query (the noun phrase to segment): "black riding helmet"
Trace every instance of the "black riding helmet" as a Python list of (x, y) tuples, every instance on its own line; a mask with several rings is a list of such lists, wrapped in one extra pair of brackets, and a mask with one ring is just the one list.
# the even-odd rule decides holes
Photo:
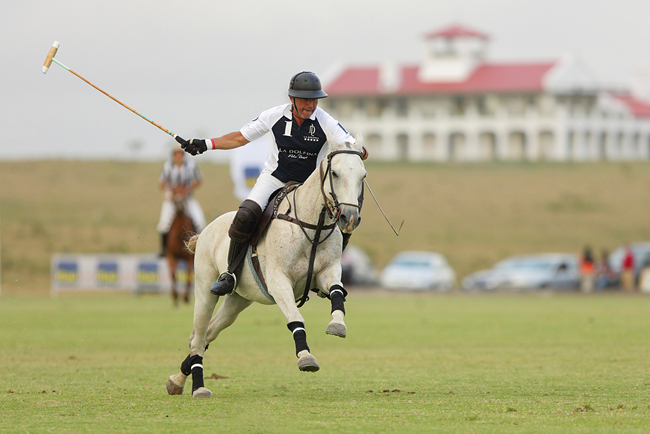
[(328, 96), (322, 89), (321, 83), (318, 77), (313, 72), (303, 71), (293, 76), (290, 82), (288, 93), (290, 97), (295, 97), (305, 99), (317, 99), (324, 98)]

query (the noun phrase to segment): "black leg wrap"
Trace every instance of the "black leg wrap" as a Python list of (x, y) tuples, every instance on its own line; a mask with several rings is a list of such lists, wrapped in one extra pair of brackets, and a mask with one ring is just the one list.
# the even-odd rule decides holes
[(189, 358), (189, 363), (191, 371), (192, 377), (192, 393), (199, 388), (204, 386), (203, 372), (202, 357), (198, 355), (195, 355)]
[(329, 295), (330, 295), (331, 304), (332, 308), (331, 312), (334, 312), (336, 310), (341, 310), (345, 314), (344, 302), (346, 301), (347, 292), (342, 286), (338, 285), (333, 285), (330, 289)]
[(184, 375), (189, 376), (191, 373), (191, 368), (190, 359), (191, 357), (188, 353), (188, 355), (184, 361), (182, 362), (180, 370)]
[(306, 333), (303, 322), (295, 321), (288, 324), (287, 326), (292, 333), (295, 342), (296, 350), (296, 355), (304, 350), (310, 351), (306, 339)]

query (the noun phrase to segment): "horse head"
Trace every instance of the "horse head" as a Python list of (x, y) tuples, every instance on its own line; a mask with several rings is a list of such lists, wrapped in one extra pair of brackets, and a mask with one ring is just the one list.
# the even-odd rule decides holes
[(338, 217), (337, 223), (342, 233), (352, 233), (360, 223), (360, 212), (363, 196), (363, 183), (367, 173), (364, 166), (363, 159), (365, 155), (363, 145), (363, 138), (361, 134), (357, 134), (354, 144), (348, 143), (337, 143), (331, 135), (327, 132), (327, 138), (329, 145), (329, 152), (326, 157), (326, 170), (321, 180), (322, 184), (322, 191), (328, 208), (334, 217)]
[(173, 200), (176, 210), (177, 213), (183, 213), (185, 212), (186, 200), (186, 196), (178, 194), (173, 195)]

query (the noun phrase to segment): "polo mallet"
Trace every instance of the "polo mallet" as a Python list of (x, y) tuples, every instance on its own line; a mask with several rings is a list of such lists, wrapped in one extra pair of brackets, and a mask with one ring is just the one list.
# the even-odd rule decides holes
[(43, 73), (46, 74), (52, 62), (56, 63), (66, 70), (70, 72), (97, 90), (129, 110), (173, 137), (176, 138), (176, 134), (175, 134), (128, 106), (109, 94), (92, 83), (66, 66), (54, 57), (57, 52), (60, 45), (58, 41), (55, 41), (47, 56), (43, 66)]

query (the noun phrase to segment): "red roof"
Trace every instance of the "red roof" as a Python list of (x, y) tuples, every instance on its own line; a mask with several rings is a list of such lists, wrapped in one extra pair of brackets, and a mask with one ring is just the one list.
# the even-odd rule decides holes
[(640, 118), (650, 118), (650, 104), (641, 101), (634, 98), (631, 94), (623, 93), (616, 93), (611, 95), (623, 103), (628, 106), (628, 107), (635, 117)]
[[(544, 90), (544, 78), (556, 62), (534, 63), (484, 64), (478, 66), (475, 70), (464, 82), (422, 82), (418, 77), (419, 67), (415, 66), (404, 67), (400, 70), (398, 87), (390, 94), (433, 94), (437, 93), (448, 94), (476, 93), (495, 92), (501, 93), (510, 92), (536, 92)], [(342, 73), (326, 88), (326, 92), (332, 96), (378, 95), (383, 94), (379, 79), (380, 74), (378, 66), (364, 68), (349, 68)]]
[(459, 25), (453, 25), (448, 27), (425, 34), (425, 39), (430, 39), (442, 37), (442, 38), (465, 37), (474, 37), (486, 40), (489, 39), (489, 35), (479, 31), (466, 27)]

